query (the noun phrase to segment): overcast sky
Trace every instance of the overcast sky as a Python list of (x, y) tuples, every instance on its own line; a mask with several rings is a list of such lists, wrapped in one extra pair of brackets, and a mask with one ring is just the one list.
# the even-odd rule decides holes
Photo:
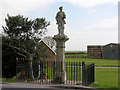
[(1, 26), (4, 25), (5, 25), (4, 19), (6, 16), (8, 12), (10, 16), (15, 15), (13, 16), (20, 14), (30, 18), (31, 19), (39, 18), (43, 17), (47, 19), (47, 21), (50, 21), (51, 23), (52, 24), (48, 27), (48, 31), (45, 36), (53, 36), (57, 34), (58, 32), (56, 23), (55, 18), (56, 14), (59, 10), (59, 6), (63, 6), (63, 9), (66, 14), (67, 19), (66, 17), (65, 33), (69, 38), (69, 39), (66, 43), (66, 51), (78, 51), (85, 50), (87, 49), (87, 45), (105, 45), (109, 43), (117, 43), (118, 41), (118, 1), (120, 0), (4, 0), (0, 1), (0, 12), (3, 12), (1, 13), (0, 14), (0, 32), (2, 32), (2, 30)]

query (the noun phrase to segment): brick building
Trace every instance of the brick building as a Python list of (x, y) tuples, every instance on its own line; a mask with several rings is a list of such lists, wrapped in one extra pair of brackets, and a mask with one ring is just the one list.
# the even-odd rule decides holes
[(90, 58), (102, 58), (102, 46), (100, 45), (94, 46), (91, 45), (87, 46), (87, 57)]
[(87, 57), (90, 58), (96, 58), (109, 59), (120, 59), (120, 54), (119, 56), (120, 50), (120, 44), (118, 43), (111, 43), (103, 46), (99, 45), (98, 46), (96, 45), (87, 46)]
[(44, 51), (43, 51), (46, 55), (46, 57), (44, 58), (45, 57), (40, 57), (45, 59), (44, 60), (49, 61), (55, 61), (55, 53), (44, 41), (40, 40), (39, 43), (42, 48)]

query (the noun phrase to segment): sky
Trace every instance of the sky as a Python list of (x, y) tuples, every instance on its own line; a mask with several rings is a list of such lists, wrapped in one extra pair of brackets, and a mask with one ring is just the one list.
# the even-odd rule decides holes
[(87, 45), (105, 45), (111, 43), (118, 43), (118, 1), (120, 0), (1, 0), (0, 3), (0, 12), (0, 32), (2, 32), (2, 26), (6, 25), (5, 24), (4, 20), (7, 15), (7, 13), (12, 16), (15, 16), (19, 14), (29, 18), (31, 19), (40, 18), (46, 18), (47, 21), (50, 21), (50, 26), (47, 27), (48, 31), (47, 31), (45, 36), (52, 36), (52, 37), (57, 34), (58, 34), (58, 31), (55, 18), (56, 14), (59, 10), (58, 8), (61, 6), (63, 6), (63, 11), (64, 11), (66, 15), (65, 36), (66, 34), (69, 38), (69, 39), (66, 43), (66, 51), (82, 51), (87, 50)]

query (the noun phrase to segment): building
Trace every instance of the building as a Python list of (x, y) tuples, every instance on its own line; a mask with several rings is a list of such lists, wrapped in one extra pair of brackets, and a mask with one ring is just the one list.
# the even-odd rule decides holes
[(40, 57), (43, 59), (47, 61), (55, 61), (55, 54), (56, 54), (44, 41), (40, 40), (39, 43), (39, 45), (43, 48), (40, 50), (45, 50), (43, 52), (45, 53), (45, 57)]
[(99, 45), (93, 45), (89, 46), (91, 45), (87, 46), (87, 57), (90, 58), (96, 58), (101, 59), (99, 58), (106, 59), (120, 59), (120, 54), (119, 56), (120, 50), (120, 44), (111, 43), (103, 46)]
[[(54, 67), (54, 62), (52, 61), (55, 61), (55, 53), (44, 41), (40, 40), (39, 43), (39, 47), (41, 55), (40, 56), (40, 60), (42, 60), (41, 64), (40, 65), (42, 66), (38, 66), (38, 62), (34, 61), (36, 62), (33, 62), (33, 67), (34, 77), (36, 77), (37, 79), (38, 75), (38, 71), (39, 71), (38, 67), (43, 68), (47, 67), (48, 66), (49, 67)], [(45, 65), (45, 63), (46, 63), (46, 64)], [(46, 65), (47, 65), (47, 66), (46, 66)]]
[(102, 46), (100, 45), (95, 46), (91, 45), (90, 45), (88, 46), (87, 47), (87, 57), (90, 58), (102, 58)]
[(118, 53), (120, 50), (120, 48), (117, 47), (120, 47), (120, 44), (110, 43), (111, 44), (104, 45), (102, 48), (102, 58), (105, 59), (120, 59), (120, 57)]

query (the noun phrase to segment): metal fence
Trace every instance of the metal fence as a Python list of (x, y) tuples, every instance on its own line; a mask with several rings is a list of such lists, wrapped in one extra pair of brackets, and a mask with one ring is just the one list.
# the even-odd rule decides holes
[[(32, 68), (34, 79), (34, 81), (31, 79), (30, 78), (30, 71), (31, 69), (29, 64), (29, 60), (17, 60), (17, 66), (16, 70), (17, 74), (16, 77), (17, 75), (17, 80), (19, 81), (30, 82), (35, 82), (43, 84), (47, 84), (54, 83), (54, 79), (56, 68), (57, 63), (60, 63), (58, 64), (60, 68), (59, 69), (61, 68), (63, 64), (61, 63), (64, 63), (66, 75), (66, 80), (64, 84), (71, 85), (89, 85), (94, 82), (94, 64), (92, 64), (87, 66), (86, 67), (84, 62), (82, 62), (82, 66), (81, 67), (81, 63), (80, 61), (76, 62), (70, 62), (72, 61), (67, 62), (46, 61), (43, 60), (39, 61), (33, 61), (32, 64)], [(60, 69), (59, 71), (61, 72)]]
[(65, 65), (66, 65), (67, 79), (66, 84), (75, 85), (81, 84), (81, 62), (66, 62)]
[(95, 66), (96, 65), (92, 64), (86, 66), (84, 62), (82, 62), (82, 84), (83, 86), (87, 86), (93, 83), (95, 79), (95, 74), (94, 76), (95, 73), (95, 69), (94, 71)]
[[(38, 61), (33, 62), (32, 65), (33, 72), (34, 78), (34, 82), (35, 82), (42, 83), (42, 84), (45, 83), (47, 84), (48, 83), (54, 82), (53, 81), (55, 75), (55, 71), (57, 63), (59, 63), (60, 66), (58, 67), (62, 67), (62, 63), (64, 63), (65, 64), (66, 78), (65, 84), (72, 85), (81, 84), (81, 62), (61, 62), (49, 61), (45, 61), (44, 60), (37, 62)], [(30, 69), (29, 60), (17, 60), (17, 66), (16, 71), (17, 73), (16, 77), (17, 75), (17, 81), (24, 81), (28, 82), (31, 81), (33, 82), (29, 77), (30, 77), (29, 74)]]

